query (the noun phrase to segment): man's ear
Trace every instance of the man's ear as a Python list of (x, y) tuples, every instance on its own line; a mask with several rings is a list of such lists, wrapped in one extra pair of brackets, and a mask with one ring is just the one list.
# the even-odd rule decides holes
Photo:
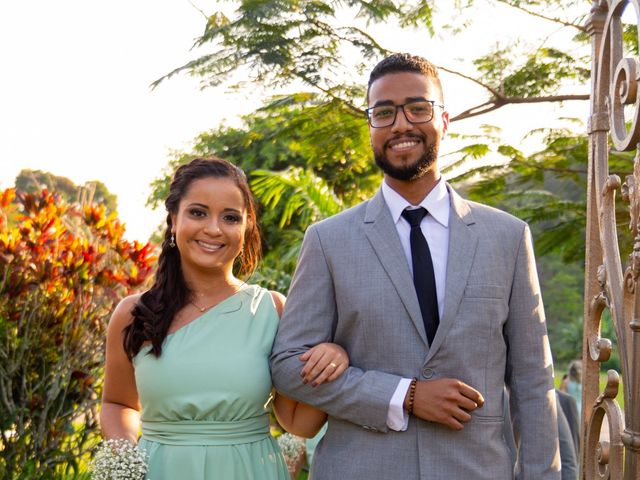
[(442, 113), (441, 118), (442, 116), (442, 122), (443, 126), (441, 140), (444, 139), (445, 136), (448, 129), (449, 121), (449, 115), (448, 113), (445, 109)]

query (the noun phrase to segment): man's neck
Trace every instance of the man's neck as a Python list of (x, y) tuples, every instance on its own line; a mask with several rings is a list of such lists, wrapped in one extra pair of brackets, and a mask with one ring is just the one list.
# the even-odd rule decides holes
[(384, 176), (386, 184), (390, 187), (404, 198), (412, 205), (419, 205), (422, 201), (433, 189), (437, 184), (441, 177), (439, 171), (430, 171), (419, 179), (405, 181), (396, 179), (386, 175)]

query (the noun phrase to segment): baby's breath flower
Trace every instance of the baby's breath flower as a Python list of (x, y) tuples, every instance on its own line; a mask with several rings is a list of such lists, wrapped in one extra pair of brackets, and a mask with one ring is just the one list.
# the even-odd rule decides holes
[(303, 439), (288, 433), (284, 433), (277, 437), (277, 441), (288, 466), (293, 466), (298, 459), (300, 455), (305, 448), (305, 444)]
[(92, 480), (140, 480), (144, 478), (147, 472), (148, 455), (144, 449), (136, 447), (124, 439), (111, 439), (107, 440), (103, 440), (100, 444), (92, 464)]

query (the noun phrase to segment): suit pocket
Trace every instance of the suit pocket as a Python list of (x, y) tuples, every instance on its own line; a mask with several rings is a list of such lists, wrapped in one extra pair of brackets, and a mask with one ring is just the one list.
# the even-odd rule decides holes
[(504, 420), (504, 416), (485, 416), (473, 414), (471, 422), (472, 421), (480, 422), (485, 423), (502, 423)]
[(464, 298), (483, 298), (504, 299), (506, 298), (507, 290), (504, 286), (497, 285), (483, 284), (472, 284), (465, 287)]

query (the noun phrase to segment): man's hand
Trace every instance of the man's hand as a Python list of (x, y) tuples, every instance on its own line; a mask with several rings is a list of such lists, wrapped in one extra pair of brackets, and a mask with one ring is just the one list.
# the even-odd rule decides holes
[[(457, 430), (463, 429), (463, 424), (471, 419), (470, 412), (484, 405), (484, 399), (478, 391), (461, 381), (449, 378), (428, 381), (417, 381), (416, 386), (413, 410), (413, 415), (424, 420), (440, 423), (452, 429)], [(407, 409), (409, 401), (409, 391), (408, 391), (404, 404)]]

